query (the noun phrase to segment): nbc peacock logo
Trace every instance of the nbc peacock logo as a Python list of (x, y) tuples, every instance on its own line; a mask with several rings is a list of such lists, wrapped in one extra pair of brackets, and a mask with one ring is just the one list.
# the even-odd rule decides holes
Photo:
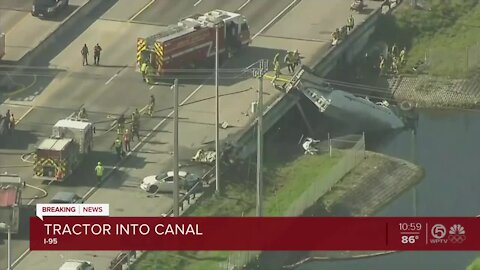
[(466, 240), (465, 229), (462, 225), (458, 224), (454, 224), (456, 225), (451, 226), (449, 230), (449, 236), (448, 238), (449, 242), (450, 242), (454, 244), (460, 244), (464, 242)]

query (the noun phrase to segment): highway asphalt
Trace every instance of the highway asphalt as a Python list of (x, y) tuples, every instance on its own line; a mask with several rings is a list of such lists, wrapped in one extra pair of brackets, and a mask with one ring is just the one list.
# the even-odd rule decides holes
[[(150, 87), (142, 82), (140, 74), (134, 70), (135, 53), (135, 41), (137, 36), (153, 34), (159, 31), (159, 26), (120, 22), (125, 20), (125, 10), (117, 21), (99, 19), (71, 43), (64, 44), (65, 49), (58, 55), (49, 61), (51, 66), (60, 70), (55, 77), (47, 72), (40, 72), (35, 84), (24, 92), (12, 98), (0, 107), (2, 112), (7, 108), (11, 109), (18, 119), (24, 115), (18, 126), (14, 137), (9, 139), (7, 146), (1, 149), (0, 162), (9, 173), (17, 173), (30, 184), (46, 190), (49, 195), (38, 200), (31, 200), (36, 195), (43, 195), (40, 191), (29, 188), (24, 191), (24, 204), (48, 201), (58, 190), (71, 190), (82, 196), (96, 184), (93, 175), (94, 164), (100, 159), (108, 168), (114, 166), (115, 158), (113, 152), (110, 148), (115, 135), (111, 132), (104, 134), (112, 122), (110, 116), (132, 111), (136, 108), (142, 108), (147, 104), (149, 95), (153, 93), (157, 101), (157, 111), (152, 119), (146, 117), (142, 122), (142, 135), (144, 135), (167, 116), (172, 110), (172, 97), (169, 85)], [(41, 139), (49, 136), (51, 127), (56, 121), (78, 110), (83, 104), (86, 108), (90, 118), (97, 123), (97, 136), (95, 140), (95, 154), (87, 161), (79, 172), (67, 182), (60, 184), (54, 183), (48, 184), (31, 178), (32, 172), (31, 164), (21, 161), (20, 156), (25, 153), (31, 152)], [(104, 49), (100, 67), (82, 66), (79, 52), (84, 42), (92, 48), (98, 41)], [(28, 247), (28, 234), (24, 229), (13, 241), (13, 259), (18, 258)], [(144, 174), (145, 159), (138, 154), (128, 162), (137, 174), (137, 185)], [(180, 100), (184, 100), (198, 88), (199, 80), (184, 83), (180, 87)], [(270, 5), (281, 12), (290, 1), (271, 1)], [(122, 187), (122, 178), (116, 178), (108, 184), (110, 189)], [(171, 204), (170, 199), (161, 200), (156, 204), (159, 209), (168, 209)], [(6, 259), (5, 244), (0, 247), (0, 261), (4, 267)], [(155, 139), (147, 143), (147, 154), (151, 155), (155, 145)], [(252, 29), (262, 29), (261, 21), (251, 23)], [(112, 197), (104, 198), (105, 201), (112, 202), (117, 197), (113, 192)], [(216, 8), (231, 8), (232, 1), (226, 3), (227, 7), (220, 5)], [(24, 101), (24, 96), (34, 96), (33, 101)], [(267, 23), (277, 15), (270, 12)], [(178, 15), (173, 14), (170, 18), (173, 23)], [(167, 131), (160, 131), (161, 136), (169, 135)], [(184, 158), (188, 158), (194, 151), (190, 150)], [(154, 162), (156, 171), (162, 168)], [(157, 8), (153, 5), (144, 12)], [(167, 160), (171, 157), (167, 154), (163, 159)], [(136, 10), (132, 10), (131, 16), (135, 15)], [(22, 223), (27, 225), (25, 216)], [(155, 173), (151, 168), (148, 174)], [(191, 10), (196, 11), (195, 5)], [(242, 66), (250, 64), (245, 62)]]

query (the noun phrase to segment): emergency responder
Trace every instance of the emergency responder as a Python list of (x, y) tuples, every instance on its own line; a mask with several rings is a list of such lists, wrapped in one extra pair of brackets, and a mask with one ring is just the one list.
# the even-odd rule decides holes
[(300, 65), (301, 64), (301, 60), (300, 55), (298, 51), (298, 50), (299, 49), (295, 50), (293, 54), (294, 62), (294, 69), (295, 71), (296, 67)]
[(140, 70), (142, 74), (143, 80), (145, 82), (147, 82), (147, 69), (148, 65), (145, 61), (144, 63), (142, 63)]
[(121, 132), (123, 132), (125, 128), (124, 129), (125, 125), (125, 118), (124, 114), (121, 114), (117, 120), (117, 134), (119, 135), (123, 133)]
[(348, 19), (347, 20), (347, 30), (350, 32), (354, 27), (354, 20), (353, 15), (350, 15)]
[(126, 129), (123, 136), (123, 140), (125, 145), (125, 150), (126, 152), (130, 152), (131, 150), (130, 143), (131, 139), (131, 135), (129, 130), (127, 129)]
[(85, 108), (82, 108), (77, 115), (77, 118), (82, 119), (88, 119), (88, 116)]
[(10, 116), (10, 118), (8, 122), (8, 129), (10, 133), (10, 135), (13, 135), (13, 133), (15, 129), (16, 122), (14, 116), (13, 112)]
[(398, 49), (396, 44), (394, 44), (391, 49), (391, 51), (392, 57), (398, 56), (397, 55), (398, 51), (397, 51)]
[(275, 74), (271, 82), (272, 82), (272, 85), (276, 85), (275, 83), (278, 78), (280, 75), (281, 74), (280, 69), (280, 65), (278, 61), (276, 63), (275, 61), (274, 70)]
[(94, 48), (94, 63), (95, 65), (99, 65), (100, 56), (102, 49), (98, 43), (97, 43)]
[(101, 162), (98, 162), (96, 168), (95, 166), (95, 171), (98, 183), (99, 182), (103, 181), (102, 180), (103, 175), (104, 171), (104, 167), (103, 167)]
[(398, 74), (398, 58), (396, 57), (392, 57), (391, 70), (391, 72), (395, 73), (393, 74)]
[(56, 172), (55, 179), (56, 177), (57, 181), (62, 180), (64, 176), (63, 171), (59, 169), (57, 169)]
[(116, 155), (117, 153), (117, 158), (120, 160), (122, 157), (122, 150), (123, 152), (122, 145), (122, 140), (118, 137), (117, 137), (114, 142), (112, 146), (115, 147)]
[(336, 29), (332, 34), (332, 45), (336, 45), (337, 44), (340, 37), (340, 31), (337, 27)]
[(404, 65), (405, 63), (406, 58), (405, 60), (406, 47), (402, 47), (404, 48), (400, 51), (399, 57), (400, 65)]
[(385, 73), (385, 59), (381, 54), (380, 59), (379, 67), (380, 69), (380, 75), (384, 75)]
[(286, 64), (290, 73), (293, 73), (295, 69), (294, 66), (294, 59), (293, 52), (290, 51), (289, 50), (285, 56), (284, 61)]
[(151, 94), (150, 99), (148, 106), (148, 112), (147, 112), (150, 117), (152, 117), (154, 112), (155, 103), (155, 99), (153, 95), (152, 96)]
[(133, 138), (136, 137), (140, 142), (139, 128), (140, 130), (139, 122), (135, 123), (132, 123), (131, 128), (132, 133), (131, 140), (133, 143)]
[(88, 65), (88, 60), (89, 50), (86, 43), (85, 45), (84, 43), (84, 45), (81, 51), (82, 56), (83, 60), (82, 62), (84, 66), (87, 65)]

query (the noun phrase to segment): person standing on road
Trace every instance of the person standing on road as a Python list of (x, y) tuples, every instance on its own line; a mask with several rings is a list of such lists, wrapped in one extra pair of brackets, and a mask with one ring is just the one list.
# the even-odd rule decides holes
[(83, 66), (88, 65), (88, 59), (89, 51), (87, 45), (88, 44), (84, 44), (84, 45), (81, 51), (82, 57), (83, 59), (82, 64), (83, 62)]
[(129, 130), (127, 128), (124, 133), (123, 138), (125, 146), (125, 150), (127, 153), (131, 151), (130, 143), (131, 139), (131, 135)]
[(347, 20), (347, 29), (349, 33), (354, 27), (354, 20), (353, 15), (350, 15), (348, 19)]
[(288, 68), (289, 73), (294, 73), (295, 67), (294, 69), (294, 65), (293, 52), (290, 51), (289, 50), (285, 56), (284, 61), (286, 64)]
[(148, 114), (151, 118), (153, 116), (155, 104), (155, 99), (153, 95), (150, 96), (150, 101), (148, 107)]
[(11, 135), (13, 135), (13, 133), (15, 129), (15, 119), (13, 114), (11, 114), (10, 117), (8, 124), (9, 124), (8, 128)]
[(123, 152), (122, 145), (122, 140), (119, 140), (121, 139), (117, 137), (115, 141), (114, 142), (113, 147), (114, 145), (117, 156), (117, 157), (119, 161), (122, 157), (122, 150)]
[(104, 167), (103, 167), (101, 162), (98, 162), (96, 168), (95, 166), (95, 171), (97, 179), (97, 182), (101, 182), (103, 177)]
[(98, 43), (97, 43), (94, 48), (94, 63), (95, 65), (99, 65), (100, 56), (102, 49)]
[(139, 132), (140, 126), (139, 128), (140, 123), (138, 122), (136, 123), (132, 123), (131, 129), (132, 131), (131, 141), (132, 140), (133, 142), (133, 138), (136, 137), (137, 137), (138, 141), (140, 141), (140, 137)]
[(271, 82), (274, 87), (276, 82), (276, 81), (280, 75), (281, 74), (280, 69), (280, 65), (278, 61), (277, 61), (274, 66), (274, 72), (275, 74)]

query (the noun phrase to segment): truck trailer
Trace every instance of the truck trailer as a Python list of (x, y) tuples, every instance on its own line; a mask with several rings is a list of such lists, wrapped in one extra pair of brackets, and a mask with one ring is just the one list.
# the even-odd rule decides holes
[(6, 34), (1, 32), (1, 28), (0, 31), (0, 59), (2, 59), (6, 52)]
[(78, 167), (93, 148), (93, 138), (94, 128), (92, 123), (85, 119), (71, 118), (59, 120), (54, 126), (52, 132), (52, 136), (42, 141), (35, 151), (34, 160), (34, 178), (38, 179), (56, 181), (62, 181), (69, 177), (73, 172)]
[(171, 25), (159, 33), (149, 37), (143, 37), (137, 38), (137, 67), (140, 68), (143, 63), (147, 63), (155, 72), (158, 76), (164, 74), (168, 71), (173, 72), (178, 69), (193, 68), (209, 64), (210, 59), (212, 64), (215, 57), (216, 35), (217, 27), (218, 29), (218, 48), (220, 59), (224, 59), (238, 52), (241, 48), (249, 45), (251, 41), (249, 26), (245, 17), (239, 14), (221, 10), (214, 10), (204, 14), (197, 14), (181, 20), (175, 25)]

